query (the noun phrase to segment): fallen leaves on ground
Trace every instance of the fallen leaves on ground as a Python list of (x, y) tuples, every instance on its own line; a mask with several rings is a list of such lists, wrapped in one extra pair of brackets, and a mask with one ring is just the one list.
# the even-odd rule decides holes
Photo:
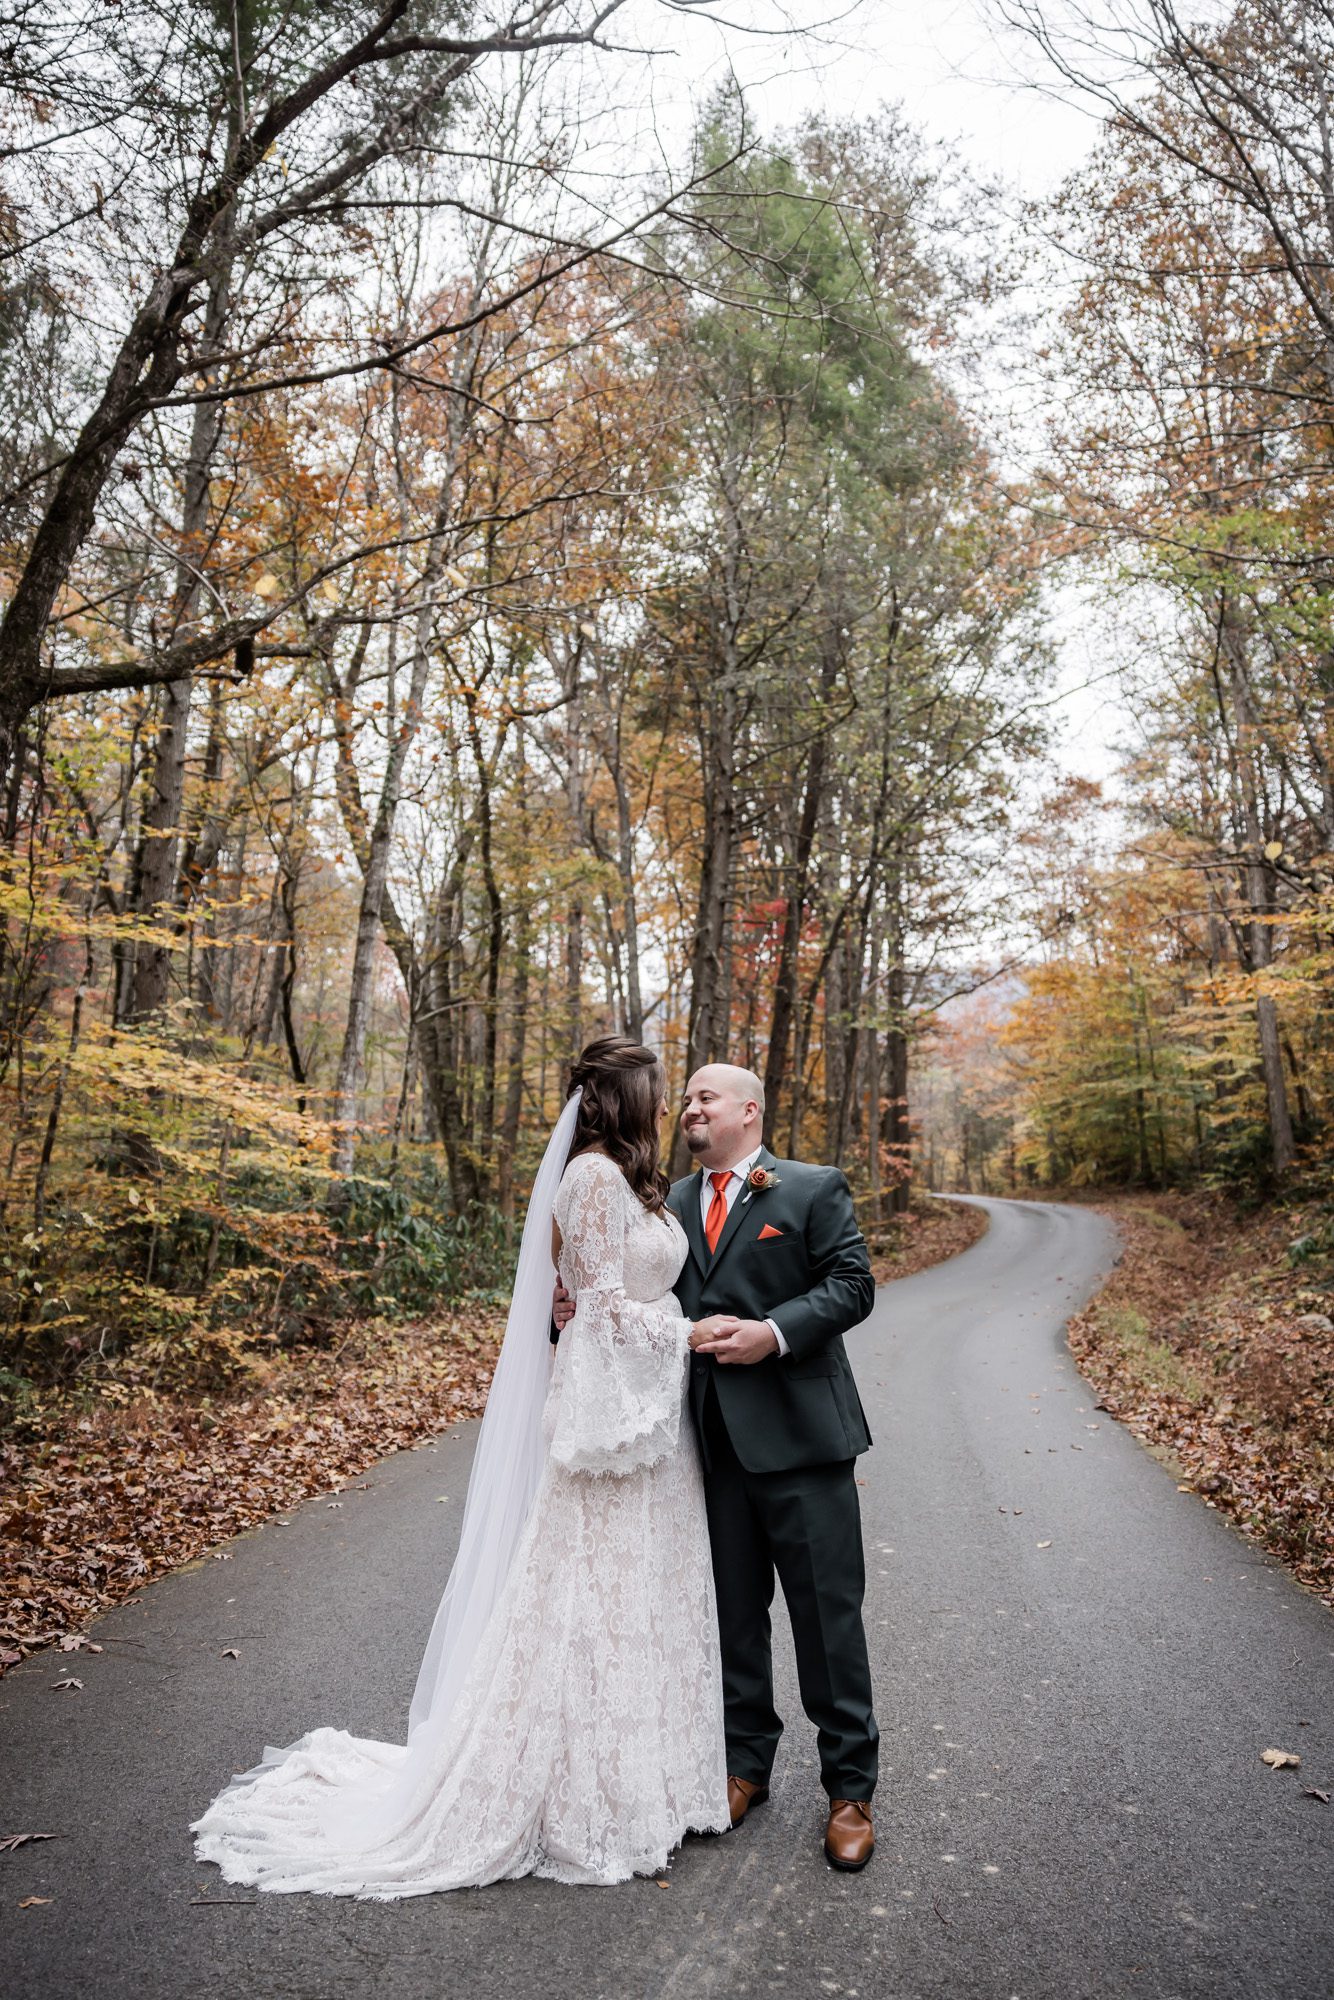
[(1295, 1769), (1300, 1767), (1301, 1757), (1296, 1753), (1274, 1748), (1268, 1748), (1261, 1752), (1262, 1761), (1273, 1769), (1291, 1768)]
[(203, 1404), (145, 1392), (126, 1405), (108, 1400), (90, 1408), (47, 1406), (38, 1434), (0, 1445), (0, 1669), (47, 1645), (95, 1652), (81, 1632), (92, 1617), (133, 1595), (142, 1585), (306, 1498), (354, 1479), (384, 1455), (437, 1434), (451, 1422), (481, 1414), (503, 1328), (503, 1313), (481, 1304), (454, 1310), (447, 1318), (399, 1330), (367, 1322), (332, 1352), (303, 1350), (265, 1362), (260, 1382), (246, 1394)]
[(56, 1838), (55, 1834), (27, 1832), (0, 1836), (0, 1852), (10, 1852), (30, 1843), (50, 1840)]
[(1300, 1206), (1241, 1215), (1223, 1196), (1199, 1193), (1096, 1196), (1096, 1206), (1115, 1220), (1122, 1232), (1123, 1256), (1100, 1295), (1069, 1322), (1069, 1343), (1083, 1373), (1098, 1388), (1102, 1407), (1146, 1441), (1168, 1450), (1193, 1490), (1248, 1531), (1310, 1587), (1334, 1606), (1334, 1274), (1325, 1264), (1294, 1264), (1287, 1251), (1307, 1226)]

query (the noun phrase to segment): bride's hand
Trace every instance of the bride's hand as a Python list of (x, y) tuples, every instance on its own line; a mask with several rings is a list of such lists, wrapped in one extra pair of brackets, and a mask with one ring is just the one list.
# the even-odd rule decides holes
[(689, 1337), (689, 1344), (692, 1349), (706, 1348), (708, 1344), (728, 1339), (735, 1331), (739, 1323), (735, 1316), (727, 1314), (715, 1314), (695, 1322)]

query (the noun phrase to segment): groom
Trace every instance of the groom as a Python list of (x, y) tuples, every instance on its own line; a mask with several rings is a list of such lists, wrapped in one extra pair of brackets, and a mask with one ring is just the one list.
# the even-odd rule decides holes
[(782, 1723), (774, 1709), (769, 1616), (776, 1571), (790, 1613), (803, 1709), (817, 1727), (822, 1783), (831, 1800), (824, 1850), (833, 1866), (854, 1871), (866, 1865), (875, 1844), (870, 1802), (876, 1781), (878, 1740), (862, 1616), (864, 1569), (854, 1459), (872, 1443), (841, 1336), (869, 1314), (875, 1289), (846, 1179), (838, 1170), (776, 1159), (761, 1142), (764, 1090), (753, 1072), (728, 1064), (708, 1064), (689, 1079), (681, 1120), (685, 1142), (703, 1170), (673, 1184), (667, 1202), (687, 1233), (691, 1252), (675, 1287), (683, 1312), (699, 1322), (691, 1336), (690, 1400), (700, 1436), (720, 1627), (732, 1825), (765, 1800)]

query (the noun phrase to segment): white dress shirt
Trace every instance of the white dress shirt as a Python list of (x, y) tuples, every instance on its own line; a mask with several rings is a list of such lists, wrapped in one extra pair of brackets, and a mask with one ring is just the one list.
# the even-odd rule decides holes
[[(747, 1175), (758, 1159), (762, 1145), (753, 1149), (751, 1153), (730, 1168), (731, 1178), (722, 1190), (729, 1215), (740, 1194)], [(701, 1173), (700, 1206), (701, 1222), (706, 1224), (709, 1210), (712, 1204), (714, 1190), (711, 1174), (719, 1170), (704, 1168)], [(775, 1334), (779, 1355), (786, 1357), (789, 1352), (788, 1345), (780, 1329), (771, 1317), (765, 1321)]]

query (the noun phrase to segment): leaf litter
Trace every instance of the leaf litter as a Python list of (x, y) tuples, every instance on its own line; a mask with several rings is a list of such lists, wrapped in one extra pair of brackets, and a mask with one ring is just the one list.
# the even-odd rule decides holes
[(1099, 1392), (1096, 1406), (1175, 1459), (1183, 1485), (1255, 1538), (1308, 1586), (1334, 1607), (1334, 1254), (1305, 1250), (1326, 1209), (1300, 1200), (1244, 1216), (1221, 1194), (1197, 1192), (1097, 1194), (1093, 1204), (1119, 1225), (1124, 1252), (1102, 1291), (1068, 1323), (1069, 1345), (1082, 1371)]
[(153, 1578), (204, 1556), (230, 1560), (216, 1545), (319, 1493), (365, 1490), (365, 1472), (389, 1452), (424, 1442), (453, 1422), (480, 1415), (504, 1325), (498, 1305), (476, 1303), (403, 1330), (365, 1321), (335, 1353), (304, 1348), (268, 1361), (258, 1381), (243, 1393), (201, 1402), (150, 1392), (87, 1404), (51, 1401), (35, 1424), (0, 1441), (0, 1673), (41, 1648), (98, 1653), (84, 1629), (92, 1617), (128, 1599)]

